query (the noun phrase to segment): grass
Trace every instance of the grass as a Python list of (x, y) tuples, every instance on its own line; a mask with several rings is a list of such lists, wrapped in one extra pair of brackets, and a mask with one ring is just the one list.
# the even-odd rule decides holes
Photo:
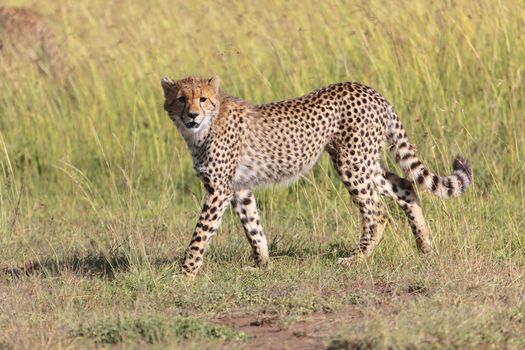
[(94, 339), (96, 343), (103, 345), (114, 345), (126, 342), (131, 343), (142, 342), (148, 344), (162, 343), (169, 339), (181, 339), (188, 340), (194, 338), (202, 339), (239, 340), (250, 339), (245, 334), (220, 325), (209, 325), (201, 321), (186, 317), (181, 317), (167, 320), (153, 316), (148, 317), (130, 318), (114, 318), (98, 320), (90, 324), (82, 324), (75, 330), (73, 335), (77, 337)]
[[(0, 247), (0, 348), (73, 348), (78, 347), (165, 348), (266, 347), (281, 334), (276, 348), (325, 347), (334, 349), (431, 348), (524, 348), (525, 303), (525, 135), (525, 84), (524, 5), (519, 1), (461, 1), (438, 3), (423, 1), (316, 2), (252, 1), (148, 2), (109, 2), (95, 0), (70, 2), (41, 1), (34, 4), (56, 32), (68, 75), (63, 83), (43, 76), (30, 67), (18, 73), (16, 83), (2, 77), (0, 101)], [(180, 255), (188, 242), (200, 208), (204, 190), (192, 174), (191, 159), (182, 140), (162, 110), (161, 76), (181, 77), (192, 74), (221, 77), (224, 90), (257, 103), (294, 97), (331, 82), (355, 80), (377, 88), (393, 103), (421, 157), (431, 169), (446, 175), (455, 153), (465, 154), (473, 166), (474, 183), (461, 199), (446, 201), (424, 194), (422, 201), (437, 252), (430, 258), (419, 257), (405, 217), (392, 205), (385, 238), (373, 258), (347, 269), (334, 265), (337, 257), (346, 255), (359, 240), (358, 214), (326, 157), (311, 172), (292, 186), (259, 189), (256, 193), (264, 226), (269, 236), (273, 263), (271, 271), (243, 272), (242, 267), (250, 264), (250, 250), (235, 216), (229, 209), (200, 274), (194, 282), (173, 275)], [(6, 4), (31, 6), (32, 2), (6, 0)]]

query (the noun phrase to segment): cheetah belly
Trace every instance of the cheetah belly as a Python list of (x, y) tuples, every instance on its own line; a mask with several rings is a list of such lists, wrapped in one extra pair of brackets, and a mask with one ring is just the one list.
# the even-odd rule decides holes
[(320, 147), (311, 151), (308, 156), (304, 156), (300, 158), (287, 159), (287, 154), (279, 152), (275, 150), (261, 154), (246, 154), (241, 157), (241, 160), (236, 170), (233, 182), (235, 188), (253, 188), (251, 187), (279, 184), (286, 184), (295, 181), (302, 175), (309, 171), (315, 164), (324, 150), (324, 147)]

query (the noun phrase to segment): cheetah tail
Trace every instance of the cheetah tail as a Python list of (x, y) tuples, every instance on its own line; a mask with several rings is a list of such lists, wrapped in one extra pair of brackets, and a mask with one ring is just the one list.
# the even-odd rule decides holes
[(415, 148), (409, 141), (405, 130), (398, 116), (392, 110), (389, 105), (390, 115), (387, 136), (392, 148), (397, 163), (408, 178), (418, 184), (420, 188), (427, 190), (434, 194), (444, 198), (456, 197), (465, 192), (472, 180), (472, 172), (466, 159), (460, 155), (456, 157), (453, 163), (453, 173), (449, 176), (439, 176), (429, 171), (417, 157), (415, 153)]

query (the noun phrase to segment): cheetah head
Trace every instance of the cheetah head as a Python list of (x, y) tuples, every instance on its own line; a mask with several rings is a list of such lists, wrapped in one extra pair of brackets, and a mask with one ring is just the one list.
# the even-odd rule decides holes
[(197, 77), (190, 77), (175, 81), (165, 76), (161, 82), (164, 92), (165, 99), (164, 108), (172, 120), (183, 133), (196, 133), (205, 125), (209, 125), (212, 119), (218, 114), (220, 105), (219, 92), (220, 79), (217, 76), (210, 79), (205, 79)]

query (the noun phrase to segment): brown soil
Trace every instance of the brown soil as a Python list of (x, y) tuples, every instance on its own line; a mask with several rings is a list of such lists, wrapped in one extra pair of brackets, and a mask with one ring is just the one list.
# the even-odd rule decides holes
[(304, 349), (308, 350), (319, 349), (325, 349), (328, 344), (328, 335), (333, 328), (343, 322), (353, 322), (357, 319), (361, 318), (362, 314), (357, 309), (350, 309), (344, 313), (340, 312), (336, 313), (317, 313), (313, 315), (306, 316), (290, 324), (285, 324), (277, 315), (273, 316), (263, 315), (226, 315), (218, 317), (214, 321), (220, 324), (232, 327), (241, 331), (254, 337), (252, 340), (238, 344), (240, 349), (271, 349)]

